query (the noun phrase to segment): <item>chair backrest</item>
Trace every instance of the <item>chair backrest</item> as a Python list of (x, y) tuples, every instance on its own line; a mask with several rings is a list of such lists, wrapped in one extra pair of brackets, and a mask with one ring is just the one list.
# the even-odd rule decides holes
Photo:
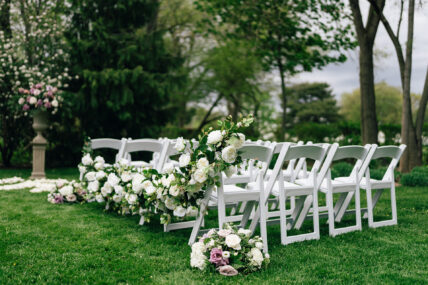
[(127, 139), (126, 138), (122, 138), (121, 140), (117, 139), (107, 138), (100, 138), (98, 139), (91, 139), (91, 147), (93, 150), (98, 149), (113, 149), (118, 151), (118, 152), (115, 157), (115, 162), (116, 162), (121, 158), (123, 157), (124, 150), (126, 143)]
[(375, 147), (372, 155), (370, 159), (371, 160), (367, 162), (368, 165), (372, 159), (373, 160), (383, 158), (388, 158), (392, 159), (382, 179), (384, 181), (392, 179), (394, 179), (394, 177), (390, 177), (391, 172), (393, 176), (394, 170), (398, 164), (399, 161), (402, 155), (406, 148), (406, 145), (402, 144), (399, 146), (387, 146), (377, 147), (377, 145), (374, 145)]
[(141, 139), (133, 140), (127, 139), (124, 149), (123, 154), (126, 154), (134, 152), (151, 152), (157, 155), (152, 156), (155, 158), (153, 164), (153, 168), (159, 171), (161, 171), (163, 167), (165, 160), (165, 154), (169, 144), (169, 140), (145, 139)]
[(357, 160), (356, 161), (352, 170), (349, 177), (354, 177), (358, 169), (358, 180), (360, 181), (363, 177), (367, 166), (368, 168), (368, 163), (364, 163), (366, 159), (370, 160), (374, 151), (373, 150), (373, 146), (369, 144), (364, 145), (366, 146), (351, 145), (353, 146), (343, 146), (338, 148), (333, 159), (333, 161), (348, 159), (352, 158)]
[[(325, 168), (330, 166), (333, 157), (338, 146), (337, 142), (331, 146), (325, 145), (320, 146), (318, 145), (297, 145), (293, 146), (289, 143), (285, 143), (282, 148), (275, 165), (272, 174), (269, 179), (268, 184), (265, 190), (265, 197), (270, 197), (269, 196), (277, 179), (280, 172), (285, 161), (289, 161), (293, 159), (307, 158), (314, 160), (317, 165), (321, 164), (324, 159)], [(317, 189), (327, 173), (327, 170), (320, 172), (317, 177)], [(314, 173), (319, 171), (316, 167), (313, 167)], [(265, 203), (267, 202), (267, 198), (266, 199)], [(326, 158), (327, 151), (328, 153)]]

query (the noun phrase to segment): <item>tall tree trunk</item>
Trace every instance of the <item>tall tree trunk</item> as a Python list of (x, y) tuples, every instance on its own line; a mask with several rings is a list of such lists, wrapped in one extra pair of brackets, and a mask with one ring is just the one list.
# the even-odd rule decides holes
[(360, 44), (360, 52), (359, 56), (360, 76), (359, 74), (360, 82), (361, 104), (361, 124), (362, 140), (363, 144), (372, 143), (377, 143), (378, 133), (378, 126), (376, 112), (374, 81), (373, 58), (373, 46), (365, 41)]
[(415, 0), (409, 0), (408, 19), (408, 29), (406, 47), (406, 54), (404, 75), (403, 94), (402, 119), (402, 128), (401, 132), (402, 142), (407, 145), (407, 149), (401, 160), (400, 169), (403, 172), (409, 172), (413, 167), (421, 164), (422, 160), (420, 156), (418, 156), (418, 146), (415, 127), (413, 123), (412, 114), (410, 92), (411, 94), (411, 74), (412, 62), (413, 42), (414, 20)]
[(277, 61), (278, 66), (281, 80), (281, 106), (283, 110), (282, 115), (281, 124), (281, 128), (278, 133), (278, 137), (277, 139), (281, 141), (284, 140), (285, 136), (287, 119), (286, 110), (287, 112), (287, 98), (285, 80), (285, 76), (283, 66), (280, 58), (278, 58)]
[(10, 22), (10, 6), (11, 0), (3, 0), (5, 1), (1, 3), (0, 12), (0, 29), (3, 31), (6, 38), (10, 38), (12, 36), (12, 32)]
[(428, 101), (428, 67), (427, 69), (426, 76), (423, 90), (421, 99), (419, 104), (419, 108), (417, 112), (417, 116), (415, 125), (417, 142), (417, 147), (418, 155), (421, 159), (422, 157), (422, 146), (423, 148), (422, 134), (423, 128), (426, 109)]

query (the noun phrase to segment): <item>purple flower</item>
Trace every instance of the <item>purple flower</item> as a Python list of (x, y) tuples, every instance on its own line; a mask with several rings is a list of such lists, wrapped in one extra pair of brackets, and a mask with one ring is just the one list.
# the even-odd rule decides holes
[(32, 87), (30, 90), (30, 94), (34, 94), (34, 90), (36, 90)]
[(24, 104), (23, 109), (25, 111), (29, 110), (30, 108), (31, 107), (27, 104)]
[(37, 107), (39, 107), (43, 105), (43, 102), (40, 98), (37, 102)]
[(31, 98), (31, 96), (27, 96), (26, 101), (29, 102)]
[(217, 248), (213, 248), (210, 253), (210, 257), (209, 262), (215, 264), (217, 267), (220, 266), (228, 265), (229, 263), (229, 259), (227, 258), (223, 258), (223, 254), (222, 250)]
[(42, 88), (42, 84), (39, 83), (35, 85), (35, 88), (40, 89)]
[(45, 102), (44, 106), (46, 107), (44, 108), (51, 108), (51, 106), (52, 106), (50, 102)]
[(62, 204), (64, 199), (63, 198), (61, 195), (56, 195), (54, 198), (54, 203), (58, 204)]

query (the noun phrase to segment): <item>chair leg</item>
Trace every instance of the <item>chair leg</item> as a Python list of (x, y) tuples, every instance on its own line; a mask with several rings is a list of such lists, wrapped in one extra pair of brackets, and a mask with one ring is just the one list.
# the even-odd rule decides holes
[(240, 225), (240, 227), (245, 228), (247, 224), (253, 209), (255, 202), (251, 201), (249, 202), (247, 202), (243, 211), (243, 216)]
[(266, 223), (267, 217), (267, 205), (264, 203), (259, 203), (260, 211), (261, 211), (260, 216), (260, 230), (263, 243), (263, 249), (264, 253), (267, 253), (268, 252), (267, 233)]
[[(305, 200), (303, 208), (301, 211), (299, 216), (294, 226), (295, 229), (300, 229), (303, 224), (308, 213), (311, 207), (312, 204), (313, 206), (314, 199), (313, 195), (308, 195)], [(314, 214), (315, 216), (315, 213)]]
[(318, 189), (314, 189), (313, 194), (313, 201), (312, 205), (313, 211), (313, 219), (315, 239), (319, 239), (320, 238), (319, 219), (318, 199)]
[(291, 220), (289, 224), (287, 225), (287, 229), (290, 230), (295, 225), (297, 218), (301, 212), (305, 201), (306, 200), (306, 196), (302, 196), (298, 198), (291, 216)]
[(334, 222), (335, 224), (334, 217), (333, 199), (333, 195), (331, 190), (330, 189), (327, 193), (326, 197), (328, 209), (328, 218), (329, 232), (330, 236), (335, 236), (334, 229)]
[(208, 205), (209, 197), (210, 197), (212, 192), (212, 188), (210, 188), (206, 191), (205, 196), (200, 205), (200, 210), (196, 219), (193, 226), (191, 234), (189, 239), (188, 244), (191, 245), (196, 241), (197, 235), (198, 235), (202, 224), (203, 224), (204, 218), (204, 214), (206, 210)]
[(391, 185), (391, 202), (392, 216), (392, 220), (394, 224), (397, 224), (397, 214), (396, 199), (395, 186), (395, 182), (393, 181)]
[(354, 192), (348, 192), (346, 196), (345, 200), (344, 200), (342, 205), (337, 213), (335, 220), (336, 222), (340, 222), (342, 219), (352, 199), (354, 195)]
[(357, 230), (362, 230), (361, 213), (360, 193), (360, 191), (359, 186), (357, 186), (355, 192), (355, 205), (356, 213), (355, 211), (356, 219), (356, 224)]
[(286, 213), (286, 206), (285, 208), (286, 194), (285, 195), (284, 191), (280, 191), (279, 195), (279, 199), (280, 217), (280, 224), (281, 240), (281, 244), (285, 245), (286, 244), (287, 234)]

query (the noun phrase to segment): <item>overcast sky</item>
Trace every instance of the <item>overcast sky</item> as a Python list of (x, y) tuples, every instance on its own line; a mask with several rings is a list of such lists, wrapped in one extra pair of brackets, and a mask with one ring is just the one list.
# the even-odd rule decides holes
[[(355, 50), (348, 53), (348, 59), (345, 63), (339, 64), (331, 64), (320, 70), (316, 70), (310, 73), (301, 73), (290, 81), (294, 83), (305, 81), (314, 82), (327, 82), (332, 86), (334, 94), (339, 98), (342, 93), (351, 91), (359, 86), (359, 81), (358, 54)], [(414, 40), (413, 54), (412, 81), (411, 88), (412, 92), (418, 93), (422, 92), (425, 77), (428, 65), (428, 4), (425, 0), (425, 5), (421, 8), (418, 4), (415, 15)], [(375, 82), (385, 81), (391, 85), (400, 87), (400, 77), (398, 65), (394, 48), (382, 24), (380, 24), (375, 43), (375, 49), (387, 54), (386, 58), (379, 58), (375, 60)], [(396, 30), (399, 14), (399, 7), (396, 0), (388, 0), (384, 12), (394, 31)], [(404, 14), (400, 36), (401, 42), (404, 46), (407, 33), (407, 8)], [(362, 13), (367, 15), (369, 7), (366, 0), (360, 1)], [(408, 1), (405, 1), (407, 6)]]

